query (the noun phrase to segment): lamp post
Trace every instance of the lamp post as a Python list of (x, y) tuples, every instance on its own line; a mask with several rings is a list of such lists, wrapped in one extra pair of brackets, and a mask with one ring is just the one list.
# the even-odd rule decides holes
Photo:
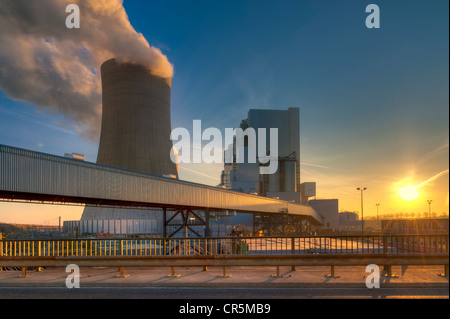
[(367, 189), (367, 188), (363, 187), (365, 188), (357, 188), (361, 193), (361, 211), (362, 227), (361, 225), (362, 229), (362, 235), (364, 235), (364, 223), (363, 206), (363, 191)]
[(431, 215), (431, 206), (432, 200), (427, 200), (429, 207), (429, 214), (428, 216), (430, 219)]
[(378, 203), (376, 204), (377, 210), (377, 222), (379, 218), (379, 216), (378, 218), (379, 214), (379, 208), (380, 204)]

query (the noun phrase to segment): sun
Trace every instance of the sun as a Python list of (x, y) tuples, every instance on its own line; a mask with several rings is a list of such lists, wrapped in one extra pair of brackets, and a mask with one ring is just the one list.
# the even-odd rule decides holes
[(417, 187), (409, 185), (408, 186), (399, 188), (398, 190), (398, 194), (405, 200), (410, 201), (415, 199), (418, 198), (419, 194), (417, 188)]

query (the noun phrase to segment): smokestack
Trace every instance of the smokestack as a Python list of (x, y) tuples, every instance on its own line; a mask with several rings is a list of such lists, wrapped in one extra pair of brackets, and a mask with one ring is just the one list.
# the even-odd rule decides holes
[(170, 151), (173, 146), (170, 139), (171, 129), (170, 108), (171, 78), (166, 79), (153, 75), (151, 70), (142, 65), (129, 63), (119, 63), (114, 58), (105, 62), (101, 67), (102, 81), (102, 99), (103, 107), (101, 131), (97, 163), (120, 168), (161, 176), (168, 175), (178, 175), (177, 168), (170, 158)]

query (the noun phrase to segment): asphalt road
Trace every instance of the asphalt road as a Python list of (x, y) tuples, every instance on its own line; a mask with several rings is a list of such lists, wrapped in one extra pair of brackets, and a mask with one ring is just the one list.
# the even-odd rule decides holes
[(160, 287), (156, 288), (142, 287), (115, 287), (101, 288), (87, 287), (69, 289), (60, 287), (41, 287), (37, 288), (25, 287), (1, 287), (0, 292), (0, 299), (124, 299), (172, 299), (203, 300), (212, 299), (231, 300), (245, 299), (249, 300), (274, 299), (449, 299), (449, 288), (380, 288), (376, 289), (358, 288), (202, 288), (180, 287)]

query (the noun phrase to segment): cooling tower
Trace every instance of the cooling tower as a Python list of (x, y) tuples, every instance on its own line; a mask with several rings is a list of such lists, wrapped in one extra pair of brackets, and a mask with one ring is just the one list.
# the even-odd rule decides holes
[(102, 81), (102, 95), (103, 109), (101, 133), (97, 163), (161, 176), (166, 175), (177, 175), (176, 165), (170, 160), (170, 152), (172, 145), (170, 138), (171, 131), (170, 106), (171, 80), (153, 76), (148, 69), (143, 66), (129, 63), (119, 64), (113, 59), (105, 62), (101, 67)]
[[(170, 138), (171, 130), (170, 107), (171, 79), (165, 79), (151, 74), (151, 70), (141, 65), (130, 63), (118, 63), (114, 58), (105, 62), (101, 67), (102, 89), (102, 123), (97, 163), (124, 169), (161, 176), (170, 175), (178, 177), (177, 166), (170, 160), (170, 152), (172, 145)], [(87, 207), (83, 213), (82, 220), (143, 220), (143, 212), (124, 209), (93, 208)], [(160, 225), (160, 214), (149, 213), (144, 216), (149, 218), (157, 219)], [(102, 230), (107, 232), (107, 228)]]

